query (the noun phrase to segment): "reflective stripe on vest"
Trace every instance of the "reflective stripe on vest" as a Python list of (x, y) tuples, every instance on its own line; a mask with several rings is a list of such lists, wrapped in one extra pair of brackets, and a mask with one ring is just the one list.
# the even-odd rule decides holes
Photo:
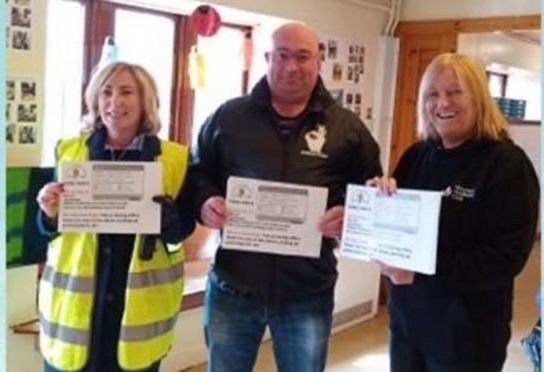
[(127, 342), (144, 341), (154, 338), (172, 330), (174, 326), (177, 319), (177, 313), (176, 315), (168, 319), (154, 323), (136, 326), (124, 326), (121, 328), (120, 337), (122, 340)]
[(94, 286), (94, 278), (83, 278), (57, 272), (50, 266), (45, 266), (42, 273), (42, 280), (50, 283), (53, 287), (62, 289), (67, 291), (87, 293), (92, 294)]
[(154, 286), (164, 284), (169, 284), (181, 279), (184, 275), (184, 270), (182, 265), (179, 265), (173, 268), (157, 269), (141, 273), (130, 273), (127, 282), (127, 286), (132, 289), (142, 288)]
[[(90, 341), (92, 310), (94, 294), (94, 273), (96, 266), (96, 235), (88, 233), (64, 233), (55, 238), (50, 244), (47, 261), (40, 284), (39, 300), (40, 310), (40, 347), (48, 363), (60, 370), (78, 370), (83, 368), (88, 358), (88, 349)], [(125, 309), (121, 325), (119, 343), (117, 352), (120, 366), (127, 370), (145, 369), (165, 356), (173, 343), (173, 330), (181, 302), (183, 287), (183, 252), (180, 244), (174, 246), (174, 253), (169, 254), (161, 241), (157, 239), (155, 253), (151, 261), (140, 261), (137, 248), (142, 237), (136, 234), (127, 280), (127, 288), (125, 294)], [(156, 159), (162, 164), (163, 180), (163, 193), (175, 198), (181, 189), (186, 172), (188, 153), (187, 148), (173, 143), (161, 142), (161, 155)], [(64, 161), (85, 161), (88, 157), (88, 150), (84, 138), (62, 141), (56, 149), (60, 168)]]
[(62, 326), (58, 324), (47, 321), (40, 312), (40, 331), (44, 333), (51, 338), (57, 339), (66, 343), (82, 345), (86, 346), (87, 342), (90, 337), (90, 332), (87, 330), (78, 329), (71, 327)]

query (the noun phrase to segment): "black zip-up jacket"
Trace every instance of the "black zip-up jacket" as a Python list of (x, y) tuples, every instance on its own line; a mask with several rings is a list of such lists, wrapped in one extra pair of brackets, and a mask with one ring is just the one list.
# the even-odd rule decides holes
[(417, 274), (413, 285), (397, 286), (391, 284), (390, 312), (392, 330), (402, 333), (412, 342), (438, 360), (445, 361), (495, 358), (503, 360), (510, 335), (509, 324), (512, 317), (513, 279), (523, 268), (533, 243), (538, 218), (539, 188), (537, 177), (530, 161), (522, 150), (509, 140), (500, 141), (474, 140), (453, 149), (445, 149), (435, 142), (429, 140), (418, 142), (405, 152), (394, 173), (399, 187), (432, 190), (440, 190), (444, 192), (440, 214), (436, 276)]
[[(328, 206), (343, 205), (346, 183), (362, 183), (367, 179), (381, 174), (378, 146), (365, 126), (355, 114), (337, 105), (319, 79), (309, 104), (297, 125), (289, 134), (283, 134), (279, 127), (278, 116), (272, 107), (270, 93), (267, 81), (264, 77), (254, 88), (250, 95), (231, 100), (222, 105), (207, 120), (201, 130), (189, 174), (196, 189), (196, 210), (199, 215), (203, 203), (211, 196), (224, 196), (226, 192), (226, 183), (229, 176), (236, 176), (325, 187), (329, 189)], [(280, 303), (307, 297), (333, 287), (337, 278), (336, 261), (333, 252), (335, 242), (330, 239), (323, 239), (320, 258), (308, 258), (231, 250), (217, 249), (213, 272), (247, 297), (269, 303)], [(310, 148), (312, 131), (326, 131), (324, 145)]]

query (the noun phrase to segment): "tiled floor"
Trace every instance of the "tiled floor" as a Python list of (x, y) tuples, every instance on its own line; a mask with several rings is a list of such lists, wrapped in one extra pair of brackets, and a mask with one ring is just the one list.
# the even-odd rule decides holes
[[(376, 318), (337, 333), (332, 337), (327, 367), (327, 372), (387, 372), (389, 369), (387, 351), (387, 317), (385, 308), (381, 308)], [(531, 372), (532, 368), (520, 345), (520, 340), (532, 326), (537, 316), (537, 311), (534, 300), (540, 281), (540, 242), (538, 242), (532, 252), (528, 263), (523, 271), (516, 281), (513, 328), (513, 335), (508, 350), (508, 356), (505, 367), (503, 372)], [(261, 348), (255, 368), (255, 372), (274, 372), (275, 370), (270, 342), (265, 342)], [(205, 364), (188, 370), (188, 372), (205, 372)]]

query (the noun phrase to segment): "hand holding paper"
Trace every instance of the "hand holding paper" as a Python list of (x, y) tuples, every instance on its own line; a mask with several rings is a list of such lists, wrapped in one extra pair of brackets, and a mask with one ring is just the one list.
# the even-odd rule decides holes
[(324, 216), (324, 227), (329, 234), (339, 231), (338, 227), (341, 223), (339, 216), (340, 209), (335, 209), (328, 214), (323, 215), (326, 206), (328, 189), (324, 188), (230, 176), (228, 180), (227, 187), (227, 221), (223, 228), (222, 248), (267, 253), (312, 257), (319, 257), (321, 246), (322, 235), (318, 227), (319, 216)]
[(212, 228), (221, 229), (226, 222), (227, 214), (226, 202), (224, 198), (220, 196), (214, 196), (207, 199), (201, 208), (201, 218), (203, 223), (207, 226)]
[(415, 272), (387, 265), (379, 261), (372, 261), (377, 263), (380, 268), (381, 274), (388, 277), (394, 285), (408, 285), (413, 284), (415, 277)]
[(395, 193), (391, 195), (383, 193), (380, 189), (355, 185), (348, 185), (341, 245), (341, 254), (348, 257), (364, 260), (374, 259), (382, 262), (387, 265), (427, 274), (435, 274), (439, 214), (441, 199), (441, 192), (396, 189), (396, 185), (382, 183), (388, 179), (377, 179), (377, 184), (389, 191), (395, 189)]
[(336, 238), (340, 237), (342, 230), (343, 221), (344, 213), (344, 206), (334, 206), (326, 211), (324, 215), (320, 218), (318, 227), (321, 232), (325, 237), (332, 238)]

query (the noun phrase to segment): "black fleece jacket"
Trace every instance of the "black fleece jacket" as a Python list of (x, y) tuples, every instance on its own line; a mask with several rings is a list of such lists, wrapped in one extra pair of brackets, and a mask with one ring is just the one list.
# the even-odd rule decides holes
[[(270, 90), (264, 77), (252, 90), (251, 95), (230, 100), (217, 109), (206, 121), (199, 135), (198, 145), (189, 174), (196, 191), (196, 212), (200, 212), (202, 204), (211, 196), (225, 196), (227, 177), (236, 176), (325, 187), (329, 188), (328, 207), (343, 204), (346, 184), (363, 182), (368, 178), (381, 174), (378, 146), (364, 125), (356, 115), (336, 104), (319, 79), (309, 104), (297, 123), (296, 127), (287, 134), (281, 131), (278, 116), (271, 105)], [(332, 249), (335, 243), (330, 239), (323, 239), (320, 258), (308, 258), (218, 249), (215, 259), (214, 270), (216, 274), (246, 296), (266, 302), (278, 303), (303, 298), (333, 287), (337, 276), (336, 261)], [(319, 151), (310, 150), (308, 140), (309, 132), (325, 129), (325, 143)]]
[(420, 347), (442, 360), (451, 360), (476, 351), (503, 354), (509, 338), (509, 324), (512, 315), (513, 279), (522, 270), (533, 243), (538, 216), (539, 186), (535, 172), (526, 154), (509, 140), (499, 141), (473, 140), (453, 149), (445, 149), (435, 142), (429, 140), (416, 143), (402, 157), (394, 173), (399, 187), (444, 191), (440, 217), (436, 276), (417, 275), (413, 286), (391, 286), (390, 308), (392, 329), (402, 332)]

